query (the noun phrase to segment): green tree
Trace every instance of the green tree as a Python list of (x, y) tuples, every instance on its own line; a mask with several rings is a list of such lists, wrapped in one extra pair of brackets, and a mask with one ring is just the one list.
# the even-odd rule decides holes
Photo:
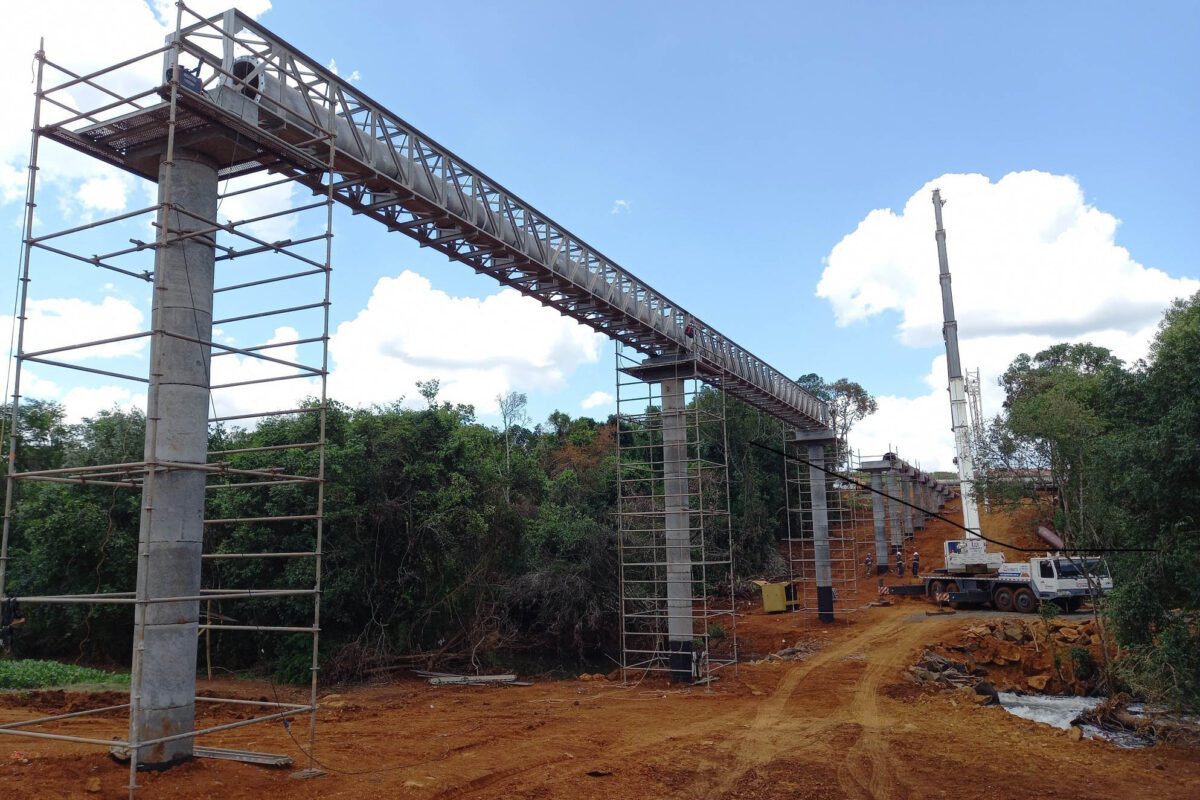
[[(1200, 537), (1196, 537), (1200, 508), (1200, 362), (1200, 297), (1199, 293), (1168, 308), (1150, 349), (1149, 360), (1127, 368), (1106, 349), (1088, 344), (1060, 344), (1032, 356), (1020, 355), (1000, 380), (1006, 394), (1004, 413), (991, 425), (990, 457), (1004, 466), (1035, 466), (1049, 470), (1054, 480), (1056, 521), (1071, 547), (1116, 549), (1109, 559), (1117, 588), (1105, 601), (1105, 611), (1122, 650), (1109, 678), (1144, 696), (1191, 708), (1200, 707)], [(1004, 488), (1004, 469), (989, 468), (985, 489), (991, 497)]]

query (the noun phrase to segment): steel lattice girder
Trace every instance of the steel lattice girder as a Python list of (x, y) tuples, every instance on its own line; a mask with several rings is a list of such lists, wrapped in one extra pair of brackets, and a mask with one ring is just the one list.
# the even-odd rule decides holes
[[(701, 377), (746, 402), (802, 431), (829, 428), (827, 406), (787, 377), (622, 268), (484, 174), (241, 13), (233, 10), (183, 30), (183, 50), (200, 59), (205, 92), (178, 90), (182, 114), (176, 130), (186, 130), (195, 147), (218, 141), (213, 154), (231, 175), (262, 168), (287, 174), (316, 192), (325, 193), (331, 180), (337, 201), (516, 290), (650, 356), (688, 352), (696, 358)], [(161, 106), (77, 132), (55, 129), (48, 133), (64, 143), (153, 179), (139, 164), (138, 153)], [(331, 140), (336, 147), (333, 176), (322, 165)], [(138, 132), (136, 147), (127, 139), (130, 129)]]

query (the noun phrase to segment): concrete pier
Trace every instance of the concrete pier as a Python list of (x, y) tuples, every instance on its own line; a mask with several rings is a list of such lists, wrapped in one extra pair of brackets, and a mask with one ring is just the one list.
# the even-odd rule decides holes
[[(160, 247), (156, 252), (145, 459), (152, 464), (171, 462), (203, 465), (207, 461), (210, 372), (209, 347), (197, 343), (211, 338), (214, 276), (214, 249), (209, 236), (200, 236)], [(141, 695), (131, 698), (131, 739), (142, 741), (193, 731), (199, 601), (139, 605), (134, 612), (145, 620), (144, 639), (134, 642), (134, 665), (140, 672)], [(198, 596), (200, 588), (205, 486), (205, 473), (181, 468), (170, 472), (158, 470), (144, 492), (139, 534), (138, 591), (146, 599)], [(164, 213), (169, 239), (207, 226), (204, 220), (216, 219), (218, 184), (216, 167), (200, 156), (176, 150), (173, 165), (160, 165), (159, 201), (173, 207)], [(193, 739), (186, 738), (138, 749), (138, 764), (150, 769), (163, 769), (193, 757)], [(174, 208), (190, 211), (198, 220)]]
[(872, 511), (875, 546), (875, 570), (877, 575), (885, 574), (889, 571), (888, 566), (890, 561), (889, 550), (887, 542), (887, 531), (885, 507), (883, 475), (890, 469), (890, 463), (882, 461), (863, 463), (859, 468), (869, 473), (872, 490)]
[(798, 448), (803, 446), (809, 466), (809, 485), (813, 530), (814, 568), (817, 599), (818, 621), (825, 622), (834, 622), (834, 603), (831, 558), (829, 538), (829, 524), (827, 491), (828, 477), (824, 470), (826, 463), (825, 448), (835, 441), (830, 430), (807, 432), (793, 432), (793, 440)]
[(690, 512), (689, 508), (687, 434), (684, 416), (686, 409), (683, 378), (674, 377), (660, 381), (663, 425), (663, 465), (665, 500), (665, 526), (669, 661), (673, 680), (690, 682), (693, 677), (693, 651), (694, 629), (691, 579)]

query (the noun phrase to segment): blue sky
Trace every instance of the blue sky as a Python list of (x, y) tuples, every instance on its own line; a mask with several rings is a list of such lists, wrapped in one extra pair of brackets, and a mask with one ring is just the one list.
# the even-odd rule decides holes
[[(1200, 5), (1192, 3), (754, 3), (659, 2), (590, 4), (441, 2), (432, 10), (392, 3), (279, 2), (259, 17), (263, 24), (324, 64), (335, 58), (341, 74), (360, 73), (357, 86), (661, 290), (788, 374), (848, 375), (876, 394), (905, 399), (933, 396), (940, 342), (904, 334), (904, 298), (858, 315), (815, 293), (831, 253), (874, 209), (900, 209), (929, 182), (947, 173), (980, 173), (991, 180), (1030, 170), (1074, 178), (1083, 203), (1121, 221), (1108, 250), (1127, 249), (1130, 263), (1168, 275), (1154, 299), (1195, 291), (1185, 279), (1199, 277), (1198, 108)], [(453, 297), (484, 297), (498, 291), (493, 283), (347, 214), (338, 220), (334, 322), (351, 319), (365, 307), (378, 280), (410, 269)], [(930, 403), (894, 407), (883, 424), (891, 442), (944, 464), (949, 413)], [(613, 388), (611, 348), (606, 345), (596, 361), (576, 363), (558, 389), (529, 387), (532, 416), (541, 420), (556, 407), (577, 415), (584, 396)], [(910, 258), (924, 303), (938, 285), (928, 199), (904, 219), (927, 228), (926, 251)], [(52, 56), (61, 16), (30, 18), (7, 42), (26, 70), (29, 31), (42, 27)], [(955, 278), (976, 266), (956, 256), (954, 232), (985, 227), (951, 196), (946, 210)], [(1002, 258), (975, 282), (985, 304), (992, 285), (1011, 293), (1012, 272)], [(154, 40), (97, 46), (101, 62), (154, 46)], [(978, 360), (987, 373), (1001, 369), (1013, 353), (994, 342)], [(886, 264), (886, 253), (874, 265), (845, 263), (840, 279)], [(902, 430), (897, 419), (919, 413), (934, 417)], [(1071, 337), (1107, 329), (1092, 316)], [(1082, 293), (1096, 294), (1084, 271), (1073, 274)], [(0, 214), (15, 219), (21, 203), (9, 199)], [(1145, 337), (1146, 323), (1126, 327), (1127, 338)], [(861, 253), (887, 250), (886, 235), (871, 248), (846, 248)], [(903, 436), (938, 439), (937, 447), (902, 440)], [(1116, 270), (1135, 283), (1140, 272), (1126, 265)], [(1034, 208), (1014, 194), (1006, 208)], [(14, 252), (20, 235), (5, 225)], [(994, 299), (1019, 302), (1024, 290)], [(1088, 296), (1100, 309), (1112, 298)]]

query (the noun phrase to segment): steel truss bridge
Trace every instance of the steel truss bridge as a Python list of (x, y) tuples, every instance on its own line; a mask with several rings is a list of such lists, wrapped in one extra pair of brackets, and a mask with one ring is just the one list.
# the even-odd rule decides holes
[[(73, 130), (61, 122), (45, 132), (53, 139), (155, 182), (160, 154), (170, 127), (177, 145), (207, 152), (229, 177), (265, 170), (305, 185), (318, 195), (329, 194), (347, 207), (448, 256), (651, 357), (693, 355), (701, 378), (802, 432), (829, 429), (828, 407), (786, 376), (614, 262), (458, 156), (241, 13), (234, 10), (182, 29), (178, 46), (183, 56), (173, 81), (168, 58), (165, 83), (155, 91), (164, 102)], [(188, 55), (199, 61), (191, 70)]]

